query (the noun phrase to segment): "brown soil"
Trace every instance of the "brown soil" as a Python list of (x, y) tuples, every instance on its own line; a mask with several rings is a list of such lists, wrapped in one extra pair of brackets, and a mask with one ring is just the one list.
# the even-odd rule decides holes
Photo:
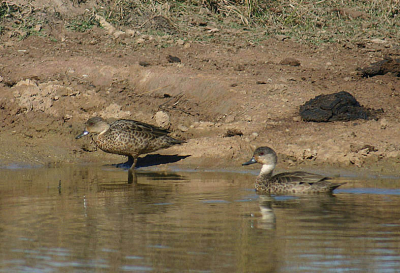
[[(398, 131), (400, 107), (400, 78), (391, 73), (363, 79), (356, 69), (390, 56), (397, 59), (400, 53), (399, 46), (389, 40), (384, 42), (364, 41), (363, 47), (349, 44), (326, 44), (319, 46), (306, 45), (280, 37), (273, 37), (254, 45), (245, 41), (240, 33), (224, 33), (231, 37), (228, 42), (218, 39), (208, 42), (183, 41), (168, 37), (114, 35), (101, 28), (96, 27), (84, 33), (74, 32), (57, 25), (50, 31), (57, 41), (34, 35), (20, 41), (11, 35), (3, 34), (0, 49), (0, 114), (0, 165), (39, 165), (94, 162), (118, 163), (125, 159), (95, 150), (89, 138), (75, 140), (75, 136), (80, 133), (86, 120), (96, 114), (109, 119), (128, 118), (157, 125), (166, 125), (176, 137), (186, 139), (188, 143), (159, 152), (163, 154), (191, 155), (172, 166), (195, 168), (242, 168), (240, 164), (250, 158), (255, 146), (266, 145), (273, 147), (280, 155), (282, 166), (321, 166), (327, 164), (382, 173), (396, 173), (400, 154), (400, 135)], [(312, 123), (302, 121), (298, 115), (300, 105), (320, 94), (327, 94), (345, 90), (349, 92), (365, 107), (384, 110), (377, 120), (360, 120), (348, 122)], [(166, 112), (167, 122), (155, 118), (158, 111)], [(182, 62), (173, 62), (170, 56), (179, 58)], [(222, 34), (215, 30), (215, 37)]]

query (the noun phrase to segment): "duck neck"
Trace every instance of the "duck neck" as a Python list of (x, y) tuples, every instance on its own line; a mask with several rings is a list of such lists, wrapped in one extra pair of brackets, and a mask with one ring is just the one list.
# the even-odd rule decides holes
[(259, 175), (257, 181), (258, 183), (263, 182), (265, 183), (267, 181), (272, 177), (272, 174), (275, 167), (275, 165), (263, 164)]
[(110, 125), (106, 123), (102, 126), (103, 128), (102, 127), (103, 130), (98, 134), (100, 135), (104, 134), (108, 129), (109, 131)]

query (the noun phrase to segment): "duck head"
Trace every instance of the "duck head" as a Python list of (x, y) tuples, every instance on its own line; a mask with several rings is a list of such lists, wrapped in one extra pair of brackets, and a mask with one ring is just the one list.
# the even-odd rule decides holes
[(275, 167), (277, 163), (277, 156), (274, 150), (269, 147), (264, 146), (266, 147), (260, 147), (255, 150), (253, 156), (249, 161), (242, 164), (244, 167), (244, 165), (248, 165), (256, 163), (259, 163), (263, 165), (261, 173), (267, 173), (272, 172)]
[(103, 133), (108, 130), (110, 126), (105, 120), (100, 117), (91, 117), (85, 124), (86, 126), (84, 131), (75, 138), (78, 139), (91, 133), (99, 134)]

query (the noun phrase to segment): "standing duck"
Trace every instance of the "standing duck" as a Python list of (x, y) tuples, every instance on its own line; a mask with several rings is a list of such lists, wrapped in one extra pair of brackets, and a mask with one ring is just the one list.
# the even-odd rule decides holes
[(178, 140), (168, 136), (169, 131), (156, 127), (152, 125), (132, 120), (122, 119), (109, 124), (102, 117), (91, 117), (86, 123), (86, 129), (75, 138), (78, 139), (91, 133), (97, 134), (97, 138), (94, 138), (97, 147), (104, 151), (104, 152), (121, 155), (132, 156), (134, 160), (130, 170), (133, 171), (137, 162), (137, 158), (142, 154), (145, 154), (170, 147), (176, 144), (184, 143), (185, 141)]
[(276, 193), (280, 194), (285, 193), (332, 193), (333, 190), (345, 183), (333, 183), (327, 180), (331, 178), (320, 175), (301, 171), (280, 173), (275, 175), (272, 175), (277, 163), (277, 156), (274, 150), (269, 147), (259, 147), (254, 152), (252, 159), (241, 165), (249, 165), (255, 163), (263, 164), (261, 170), (256, 180), (255, 187), (256, 191), (262, 193)]

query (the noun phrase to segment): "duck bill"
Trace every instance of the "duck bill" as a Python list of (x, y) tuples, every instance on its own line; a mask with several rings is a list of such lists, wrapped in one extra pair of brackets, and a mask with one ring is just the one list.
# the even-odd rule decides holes
[(252, 158), (247, 162), (243, 163), (242, 166), (248, 165), (252, 164), (257, 163), (257, 162), (254, 157)]
[(88, 130), (87, 132), (85, 129), (82, 133), (77, 136), (76, 135), (76, 139), (78, 139), (89, 134)]

